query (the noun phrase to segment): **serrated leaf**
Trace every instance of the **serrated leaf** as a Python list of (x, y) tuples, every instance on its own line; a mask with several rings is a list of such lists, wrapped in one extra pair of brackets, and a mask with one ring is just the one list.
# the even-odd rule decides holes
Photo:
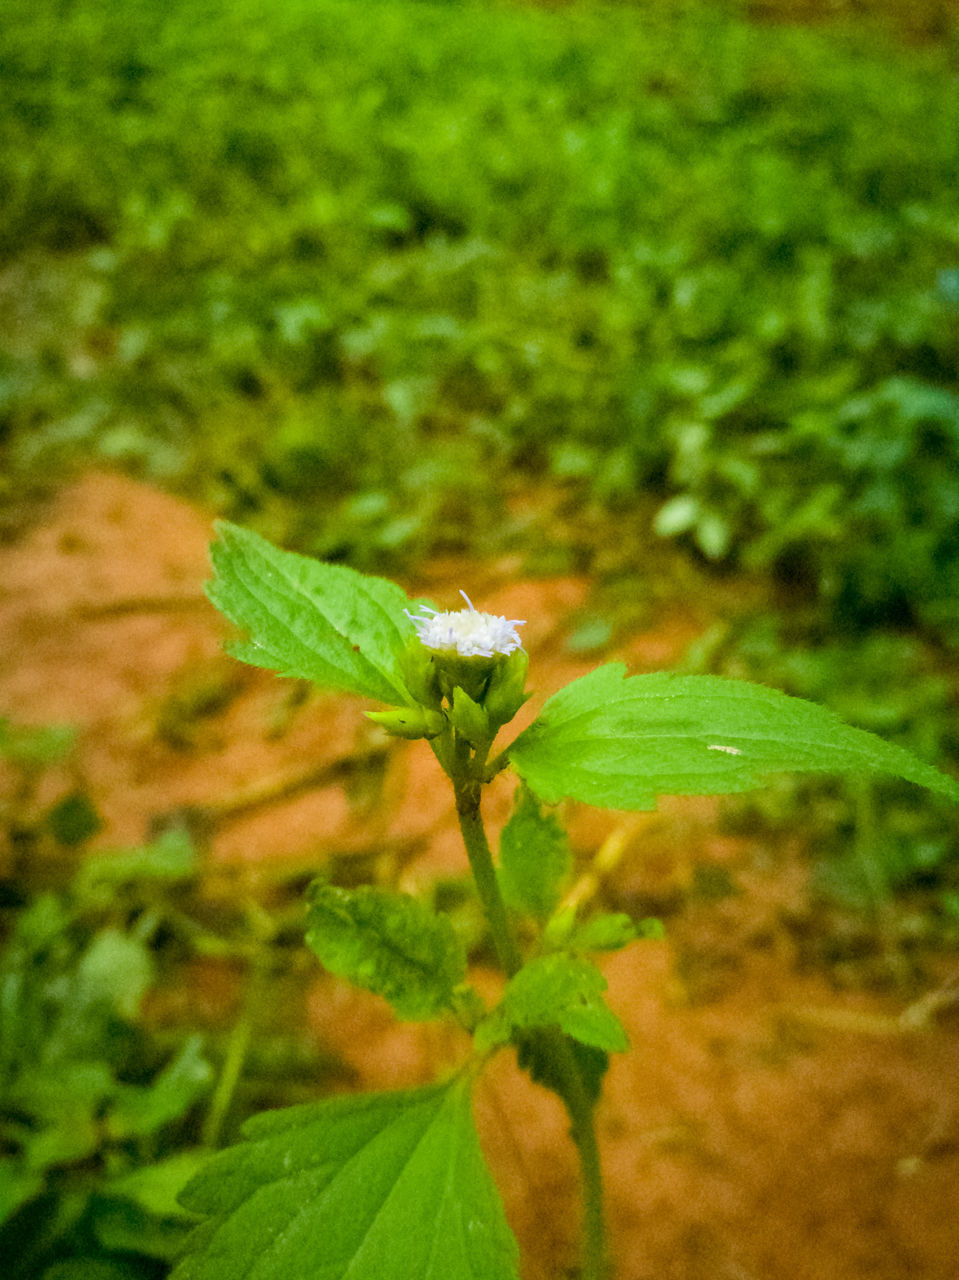
[(551, 804), (566, 796), (610, 809), (653, 809), (659, 795), (724, 794), (748, 790), (762, 784), (771, 773), (799, 770), (890, 774), (959, 801), (959, 784), (905, 750), (863, 730), (846, 725), (828, 709), (756, 684), (710, 676), (683, 676), (659, 673), (626, 677), (624, 664), (606, 664), (562, 689), (547, 701), (539, 718), (513, 744), (508, 754), (518, 772), (537, 795)]
[(500, 1003), (476, 1034), (477, 1047), (481, 1051), (509, 1040), (512, 1033), (538, 1027), (557, 1026), (569, 1036), (587, 1046), (608, 1051), (625, 1051), (630, 1045), (621, 1023), (601, 998), (608, 984), (600, 971), (588, 960), (562, 953), (557, 953), (533, 959), (509, 980)]
[(229, 648), (243, 662), (312, 681), (323, 687), (353, 693), (396, 705), (414, 704), (399, 671), (398, 654), (415, 632), (403, 609), (417, 607), (396, 584), (346, 567), (328, 564), (275, 547), (253, 532), (223, 521), (217, 527), (219, 539), (210, 550), (216, 575), (206, 590), (211, 602), (249, 637)]
[(554, 815), (544, 813), (538, 801), (525, 787), (518, 792), (513, 813), (502, 832), (499, 845), (500, 861), (498, 875), (501, 891), (508, 906), (517, 913), (530, 915), (539, 920), (546, 920), (556, 907), (562, 885), (570, 869), (571, 859), (566, 831)]
[(478, 1144), (466, 1080), (404, 1092), (344, 1097), (258, 1116), (244, 1126), (245, 1142), (217, 1154), (180, 1197), (188, 1210), (213, 1216), (193, 1234), (171, 1280), (340, 1280), (516, 1280), (517, 1250)]
[(365, 885), (352, 891), (318, 881), (311, 886), (306, 942), (329, 971), (387, 999), (400, 1019), (419, 1020), (433, 1017), (452, 1007), (454, 989), (466, 979), (466, 954), (449, 918), (414, 898)]

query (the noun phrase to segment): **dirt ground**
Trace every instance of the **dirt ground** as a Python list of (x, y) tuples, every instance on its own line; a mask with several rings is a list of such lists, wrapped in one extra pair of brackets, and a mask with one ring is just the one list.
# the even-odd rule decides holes
[[(949, 1001), (937, 1004), (935, 988), (899, 996), (836, 989), (829, 976), (799, 963), (795, 933), (811, 912), (803, 850), (723, 833), (714, 801), (670, 801), (657, 814), (607, 815), (576, 807), (567, 812), (580, 878), (577, 891), (615, 909), (664, 913), (667, 941), (636, 944), (608, 961), (609, 1000), (630, 1033), (634, 1051), (613, 1063), (599, 1118), (617, 1280), (955, 1280), (959, 1267), (959, 1022)], [(27, 724), (72, 723), (80, 730), (74, 769), (104, 821), (97, 846), (135, 845), (180, 813), (204, 833), (210, 866), (233, 868), (245, 892), (271, 867), (353, 860), (375, 879), (413, 890), (463, 870), (452, 806), (432, 755), (419, 744), (386, 743), (354, 702), (316, 694), (235, 663), (221, 652), (225, 629), (202, 595), (211, 529), (207, 515), (126, 478), (94, 473), (65, 489), (16, 541), (0, 547), (0, 713)], [(524, 1280), (573, 1275), (578, 1195), (575, 1160), (558, 1103), (523, 1078), (503, 1053), (485, 1077), (476, 1102), (483, 1138), (524, 1256)], [(491, 565), (443, 564), (407, 587), (453, 607), (463, 586), (481, 609), (525, 619), (536, 707), (547, 694), (594, 664), (567, 644), (590, 586), (577, 576), (520, 580), (518, 555)], [(423, 1081), (464, 1052), (461, 1038), (441, 1027), (398, 1027), (381, 1001), (359, 995), (318, 972), (305, 1011), (314, 1035), (347, 1062), (361, 1087), (390, 1088)], [(669, 667), (724, 608), (721, 594), (660, 602), (656, 623), (604, 652), (638, 671)], [(507, 816), (512, 787), (504, 777), (491, 790), (487, 815), (494, 828)], [(478, 984), (495, 989), (495, 976), (478, 972)]]

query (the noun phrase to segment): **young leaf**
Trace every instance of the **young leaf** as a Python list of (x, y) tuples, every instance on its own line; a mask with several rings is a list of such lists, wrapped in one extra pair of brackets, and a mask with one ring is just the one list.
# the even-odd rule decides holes
[(431, 1018), (452, 1006), (454, 989), (465, 980), (466, 954), (449, 918), (435, 912), (417, 899), (367, 886), (348, 890), (317, 881), (311, 886), (306, 941), (328, 970), (386, 998), (401, 1019), (418, 1020)]
[(661, 921), (651, 917), (636, 921), (624, 913), (602, 914), (580, 923), (575, 922), (575, 908), (566, 908), (547, 922), (542, 937), (543, 946), (549, 950), (564, 950), (575, 953), (598, 951), (616, 951), (639, 939), (662, 940), (666, 934)]
[(539, 718), (513, 743), (508, 756), (533, 791), (550, 804), (566, 796), (599, 806), (624, 809), (653, 809), (659, 795), (734, 793), (758, 787), (770, 773), (796, 770), (891, 774), (959, 801), (959, 783), (904, 750), (868, 732), (846, 725), (828, 709), (756, 684), (710, 676), (682, 676), (659, 673), (626, 677), (623, 664), (606, 664), (565, 687), (547, 701)]
[(608, 983), (600, 972), (589, 960), (560, 953), (535, 958), (524, 967), (508, 982), (501, 1002), (476, 1033), (477, 1048), (481, 1051), (507, 1041), (513, 1032), (538, 1027), (557, 1026), (570, 1037), (592, 1048), (610, 1051), (626, 1051), (630, 1044), (621, 1023), (601, 999)]
[(231, 1280), (248, 1275), (256, 1280), (481, 1280), (517, 1280), (517, 1251), (494, 1186), (482, 1158), (472, 1118), (468, 1083), (461, 1081), (404, 1092), (343, 1097), (259, 1115), (244, 1126), (245, 1142), (219, 1153), (187, 1187), (180, 1199), (188, 1210), (213, 1216), (196, 1230), (170, 1280)]
[(248, 640), (232, 645), (230, 651), (240, 660), (287, 675), (308, 679), (326, 688), (350, 692), (395, 705), (414, 703), (399, 671), (399, 651), (416, 632), (403, 611), (412, 604), (400, 587), (386, 580), (275, 548), (256, 533), (223, 521), (217, 526), (219, 539), (210, 549), (216, 576), (208, 586), (209, 600), (249, 636)]
[(624, 913), (599, 915), (576, 926), (571, 935), (568, 943), (569, 949), (577, 951), (613, 951), (621, 949), (641, 936), (640, 931), (630, 917)]
[(529, 915), (541, 921), (546, 920), (555, 908), (562, 884), (569, 871), (571, 858), (565, 830), (555, 816), (543, 813), (538, 800), (524, 787), (518, 794), (514, 810), (500, 837), (500, 864), (498, 875), (501, 891), (508, 906), (516, 912)]

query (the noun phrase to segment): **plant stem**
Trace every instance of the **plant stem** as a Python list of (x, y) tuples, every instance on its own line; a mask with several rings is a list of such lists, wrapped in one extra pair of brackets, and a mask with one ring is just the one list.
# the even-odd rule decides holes
[(583, 1205), (583, 1232), (580, 1280), (603, 1280), (607, 1273), (607, 1259), (601, 1167), (594, 1120), (594, 1104), (586, 1090), (568, 1039), (555, 1027), (542, 1032), (542, 1043), (548, 1052), (557, 1076), (557, 1090), (567, 1110), (571, 1123), (571, 1135), (579, 1153), (582, 1181)]
[(252, 1019), (249, 1009), (245, 1008), (230, 1033), (226, 1052), (210, 1105), (203, 1124), (201, 1139), (203, 1145), (215, 1149), (219, 1144), (223, 1124), (232, 1102), (236, 1087), (240, 1079), (252, 1036)]
[[(556, 1026), (537, 1032), (538, 1043), (550, 1063), (554, 1089), (565, 1105), (571, 1124), (570, 1132), (579, 1154), (583, 1189), (583, 1236), (580, 1280), (605, 1280), (607, 1259), (600, 1160), (594, 1121), (594, 1104), (586, 1089), (569, 1041)], [(483, 761), (470, 762), (467, 751), (454, 749), (454, 767), (450, 774), (454, 786), (458, 819), (465, 847), (499, 960), (509, 978), (520, 969), (522, 962), (497, 880), (491, 852), (480, 812), (481, 784), (475, 773), (482, 771)]]
[(497, 880), (491, 852), (480, 814), (478, 787), (470, 783), (460, 786), (454, 781), (459, 824), (470, 865), (489, 926), (497, 956), (508, 977), (513, 976), (521, 966), (521, 958), (513, 935)]

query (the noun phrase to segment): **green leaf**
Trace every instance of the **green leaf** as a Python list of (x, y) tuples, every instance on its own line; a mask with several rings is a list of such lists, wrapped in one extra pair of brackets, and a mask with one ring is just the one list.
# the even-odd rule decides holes
[(431, 1018), (452, 1007), (454, 989), (466, 979), (466, 954), (449, 918), (411, 897), (367, 886), (348, 890), (317, 881), (310, 888), (307, 942), (327, 969), (387, 999), (400, 1019), (419, 1020)]
[(570, 869), (571, 859), (566, 831), (554, 815), (544, 813), (538, 801), (526, 787), (518, 791), (514, 810), (501, 835), (498, 877), (503, 896), (508, 906), (517, 913), (530, 915), (541, 921), (546, 920), (556, 907), (562, 885)]
[(616, 951), (639, 939), (661, 940), (665, 935), (662, 922), (655, 918), (645, 918), (637, 922), (624, 913), (603, 914), (581, 923), (575, 923), (575, 908), (566, 908), (548, 921), (542, 937), (544, 946), (550, 950), (565, 950), (576, 953), (599, 951)]
[(41, 1280), (142, 1280), (143, 1271), (132, 1261), (128, 1262), (113, 1258), (93, 1257), (95, 1258), (72, 1258), (55, 1263), (44, 1270)]
[(476, 1033), (476, 1047), (482, 1051), (509, 1040), (513, 1032), (539, 1027), (556, 1026), (581, 1044), (608, 1051), (626, 1051), (630, 1044), (621, 1023), (601, 999), (608, 982), (589, 960), (561, 953), (536, 958), (524, 966), (508, 983), (501, 1002)]
[(143, 942), (111, 926), (101, 930), (92, 941), (79, 963), (76, 976), (74, 1012), (81, 1012), (98, 1003), (105, 1002), (127, 1019), (135, 1019), (143, 998), (153, 979), (154, 965), (152, 956)]
[(4, 1102), (8, 1107), (24, 1112), (33, 1118), (71, 1134), (94, 1122), (94, 1117), (105, 1101), (115, 1092), (116, 1083), (108, 1063), (104, 1061), (66, 1061), (56, 1053), (52, 1062), (43, 1065), (32, 1058), (23, 1063), (18, 1078), (4, 1090)]
[(202, 1054), (202, 1037), (197, 1034), (190, 1036), (177, 1056), (147, 1086), (120, 1084), (118, 1097), (107, 1118), (107, 1126), (112, 1137), (125, 1138), (155, 1133), (165, 1125), (183, 1116), (208, 1087), (213, 1079), (212, 1067)]
[(0, 1157), (0, 1226), (23, 1205), (41, 1191), (44, 1185), (43, 1173), (29, 1167), (21, 1160), (12, 1156)]
[(249, 636), (229, 649), (240, 660), (290, 676), (308, 679), (326, 688), (350, 692), (392, 704), (414, 704), (399, 671), (399, 652), (416, 631), (403, 611), (420, 603), (410, 601), (400, 587), (386, 580), (275, 548), (257, 534), (223, 521), (217, 526), (219, 539), (210, 549), (216, 576), (208, 586), (209, 600)]
[(0, 758), (22, 768), (36, 768), (56, 763), (66, 757), (72, 750), (77, 732), (70, 726), (48, 726), (36, 728), (14, 725), (7, 717), (0, 717)]
[(181, 1217), (185, 1215), (178, 1198), (189, 1181), (197, 1175), (210, 1158), (209, 1150), (187, 1148), (152, 1164), (136, 1167), (105, 1182), (104, 1193), (131, 1201), (152, 1217), (167, 1218)]
[(71, 1122), (36, 1130), (23, 1140), (23, 1154), (26, 1165), (33, 1170), (45, 1170), (54, 1166), (73, 1164), (94, 1155), (100, 1145), (101, 1137), (97, 1124), (91, 1116), (82, 1114), (78, 1109)]
[(82, 791), (75, 791), (64, 797), (53, 806), (47, 815), (47, 823), (54, 838), (60, 843), (71, 848), (78, 846), (98, 832), (102, 826), (102, 821), (90, 797)]
[(191, 839), (183, 830), (172, 828), (159, 836), (153, 843), (132, 849), (91, 855), (85, 858), (74, 880), (74, 887), (81, 893), (87, 893), (100, 884), (114, 889), (117, 885), (145, 880), (175, 881), (188, 878), (197, 872), (198, 860)]
[(90, 1215), (90, 1225), (99, 1245), (109, 1253), (142, 1255), (171, 1263), (182, 1251), (192, 1221), (181, 1211), (178, 1219), (158, 1220), (134, 1204), (121, 1200), (98, 1200), (94, 1202)]
[(577, 926), (571, 935), (568, 944), (570, 949), (580, 951), (613, 951), (621, 949), (639, 937), (640, 933), (636, 925), (630, 917), (624, 913), (600, 915)]
[[(565, 1071), (558, 1065), (550, 1039), (535, 1031), (516, 1032), (517, 1063), (537, 1083), (562, 1095), (567, 1086)], [(609, 1066), (609, 1055), (606, 1051), (583, 1043), (569, 1036), (561, 1036), (562, 1042), (568, 1046), (584, 1089), (589, 1099), (594, 1103), (598, 1102), (602, 1092), (603, 1081)]]
[(271, 1280), (516, 1280), (517, 1250), (480, 1150), (473, 1122), (467, 1081), (450, 1084), (403, 1092), (344, 1097), (260, 1115), (243, 1126), (247, 1141), (217, 1154), (180, 1197), (186, 1209), (213, 1216), (196, 1230), (170, 1280), (234, 1280), (242, 1275)]
[(551, 804), (566, 796), (606, 808), (653, 809), (658, 795), (723, 794), (744, 791), (761, 785), (770, 773), (793, 770), (892, 774), (959, 801), (959, 783), (904, 750), (868, 732), (846, 725), (828, 709), (756, 684), (710, 676), (682, 676), (659, 673), (626, 677), (624, 665), (606, 664), (565, 687), (547, 701), (539, 718), (516, 740), (508, 752), (513, 765), (535, 793)]

